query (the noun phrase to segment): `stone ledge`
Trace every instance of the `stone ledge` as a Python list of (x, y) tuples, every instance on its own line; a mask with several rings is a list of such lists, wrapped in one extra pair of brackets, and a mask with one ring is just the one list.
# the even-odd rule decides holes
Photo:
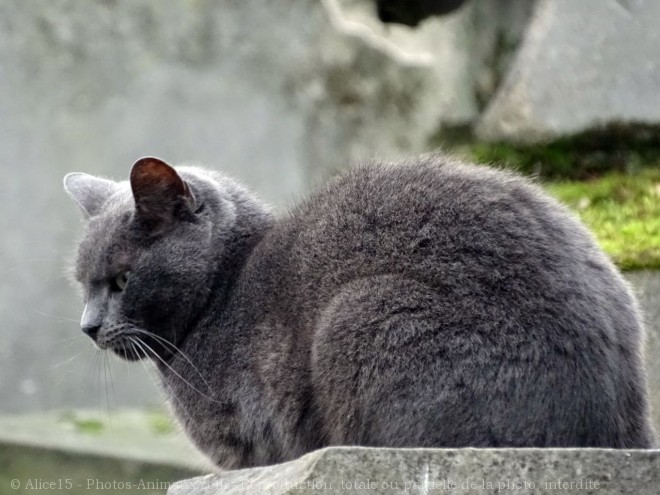
[[(211, 466), (175, 426), (168, 432), (157, 432), (150, 422), (153, 412), (142, 410), (113, 410), (110, 416), (103, 416), (96, 411), (84, 410), (38, 412), (20, 415), (0, 415), (0, 449), (12, 449), (21, 447), (38, 449), (45, 452), (62, 453), (67, 455), (95, 457), (113, 459), (141, 464), (158, 465), (187, 471), (193, 474), (206, 472)], [(88, 430), (84, 425), (97, 425), (103, 428)], [(167, 416), (163, 416), (163, 420), (167, 422)], [(75, 426), (76, 421), (82, 426)]]
[(509, 141), (524, 144), (541, 143), (600, 129), (608, 124), (631, 125), (639, 124), (654, 126), (660, 121), (660, 105), (648, 103), (656, 100), (657, 82), (660, 77), (660, 52), (656, 49), (660, 35), (656, 21), (660, 13), (660, 3), (652, 0), (625, 1), (621, 0), (541, 0), (535, 3), (535, 11), (527, 29), (524, 41), (496, 95), (491, 99), (476, 128), (477, 134), (482, 140)]
[(97, 411), (80, 410), (39, 412), (19, 415), (0, 415), (0, 494), (19, 493), (66, 493), (70, 495), (88, 495), (93, 492), (107, 495), (124, 495), (128, 493), (141, 493), (145, 495), (163, 494), (173, 481), (198, 475), (211, 469), (211, 465), (203, 459), (177, 429), (170, 426), (163, 412), (156, 410), (124, 410), (111, 410), (110, 417)]
[(516, 493), (517, 495), (571, 493), (607, 495), (657, 495), (660, 488), (660, 450), (563, 449), (384, 449), (353, 447), (332, 447), (313, 452), (293, 461), (278, 465), (259, 468), (231, 471), (178, 482), (170, 487), (168, 495), (262, 494), (269, 495), (335, 493), (370, 494), (431, 494), (435, 493), (486, 494)]

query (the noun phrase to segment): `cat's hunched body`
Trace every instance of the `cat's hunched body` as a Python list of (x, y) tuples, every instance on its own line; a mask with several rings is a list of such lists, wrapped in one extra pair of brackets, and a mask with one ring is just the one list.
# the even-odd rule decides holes
[(507, 172), (461, 164), (444, 156), (426, 156), (401, 165), (372, 164), (350, 171), (278, 218), (240, 186), (212, 171), (182, 167), (175, 170), (155, 158), (141, 159), (132, 169), (130, 182), (117, 183), (83, 174), (69, 174), (64, 185), (88, 218), (87, 234), (80, 245), (76, 273), (85, 290), (86, 305), (82, 326), (100, 345), (130, 359), (153, 357), (176, 416), (197, 446), (219, 467), (234, 468), (276, 463), (327, 445), (474, 447), (582, 447), (646, 448), (654, 445), (641, 352), (643, 333), (635, 300), (622, 278), (585, 229), (570, 213), (527, 181)]

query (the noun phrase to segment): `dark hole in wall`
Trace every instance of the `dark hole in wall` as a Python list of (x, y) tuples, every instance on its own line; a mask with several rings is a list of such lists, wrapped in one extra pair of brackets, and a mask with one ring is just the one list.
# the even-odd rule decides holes
[(423, 20), (432, 16), (438, 16), (450, 13), (462, 6), (466, 0), (376, 0), (377, 11), (379, 19), (385, 23), (397, 23), (409, 26), (415, 27)]

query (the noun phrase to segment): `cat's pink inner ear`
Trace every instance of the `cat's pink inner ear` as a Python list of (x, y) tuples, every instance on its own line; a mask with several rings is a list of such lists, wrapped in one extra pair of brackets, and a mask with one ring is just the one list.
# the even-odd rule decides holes
[(162, 218), (171, 215), (177, 206), (192, 201), (192, 196), (186, 184), (173, 167), (158, 158), (150, 157), (140, 158), (133, 166), (130, 175), (130, 183), (138, 212), (151, 217)]

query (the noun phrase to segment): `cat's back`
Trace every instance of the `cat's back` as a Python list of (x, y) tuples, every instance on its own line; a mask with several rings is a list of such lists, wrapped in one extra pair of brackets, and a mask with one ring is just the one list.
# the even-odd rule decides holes
[(334, 180), (298, 205), (272, 229), (257, 249), (250, 268), (252, 280), (259, 280), (248, 292), (249, 299), (263, 301), (263, 306), (284, 324), (312, 326), (326, 307), (360, 281), (389, 277), (421, 284), (440, 299), (434, 305), (452, 312), (455, 329), (484, 329), (485, 333), (505, 332), (525, 334), (561, 347), (568, 334), (580, 338), (579, 347), (588, 347), (591, 341), (620, 341), (635, 353), (641, 339), (641, 325), (634, 297), (625, 281), (597, 245), (592, 235), (569, 211), (528, 180), (511, 172), (457, 162), (439, 155), (430, 155), (405, 164), (366, 164)]
[(287, 269), (299, 286), (315, 287), (315, 292), (322, 296), (336, 285), (358, 278), (388, 273), (396, 273), (418, 279), (432, 286), (450, 285), (460, 279), (475, 284), (499, 284), (514, 277), (529, 283), (547, 284), (548, 277), (563, 280), (596, 276), (590, 283), (599, 283), (599, 278), (618, 279), (618, 275), (586, 229), (563, 207), (527, 180), (511, 172), (461, 163), (438, 155), (431, 155), (410, 163), (394, 164), (371, 163), (355, 169), (332, 181), (293, 209), (271, 233), (268, 248), (281, 251)]

